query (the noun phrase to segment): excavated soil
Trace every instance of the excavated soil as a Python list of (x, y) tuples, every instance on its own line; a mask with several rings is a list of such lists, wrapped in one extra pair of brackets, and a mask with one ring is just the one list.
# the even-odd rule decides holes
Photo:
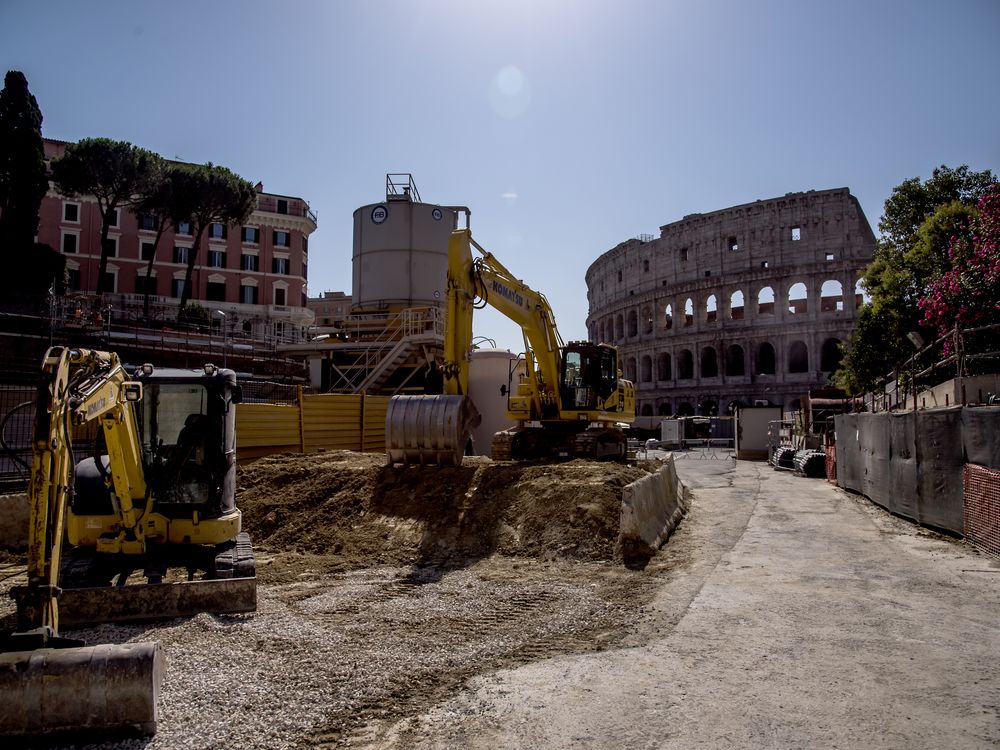
[(518, 557), (604, 561), (615, 560), (623, 486), (649, 473), (644, 468), (603, 462), (574, 461), (560, 464), (523, 464), (495, 463), (483, 458), (466, 458), (462, 467), (386, 467), (384, 456), (343, 451), (308, 455), (289, 454), (261, 459), (240, 469), (237, 492), (244, 515), (244, 525), (257, 547), (276, 552), (292, 552), (328, 556), (330, 569), (346, 570), (375, 565), (412, 564), (448, 567), (463, 566), (495, 554)]

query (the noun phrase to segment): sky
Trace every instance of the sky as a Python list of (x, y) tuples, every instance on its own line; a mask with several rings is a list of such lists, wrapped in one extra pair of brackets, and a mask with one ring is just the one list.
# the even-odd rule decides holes
[[(43, 136), (70, 141), (99, 136), (128, 141), (171, 158), (224, 165), (270, 192), (305, 198), (318, 215), (318, 230), (310, 237), (309, 294), (351, 290), (353, 211), (384, 199), (386, 173), (412, 173), (424, 202), (470, 206), (472, 235), (510, 270), (548, 298), (564, 340), (586, 339), (586, 269), (616, 244), (686, 216), (803, 190), (849, 187), (875, 229), (892, 187), (911, 177), (926, 178), (938, 164), (1000, 171), (1000, 1), (710, 0), (234, 0), (108, 1), (2, 0), (0, 4), (0, 65), (23, 71), (44, 115)], [(476, 314), (475, 332), (515, 351), (524, 349), (518, 327), (489, 309)]]

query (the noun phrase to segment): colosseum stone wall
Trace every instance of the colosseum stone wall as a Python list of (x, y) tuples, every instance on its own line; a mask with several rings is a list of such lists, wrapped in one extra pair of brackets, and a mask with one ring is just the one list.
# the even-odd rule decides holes
[(644, 416), (727, 413), (735, 403), (750, 405), (762, 402), (793, 408), (808, 390), (825, 384), (839, 363), (839, 344), (849, 336), (861, 305), (860, 276), (874, 254), (874, 234), (856, 198), (846, 188), (789, 194), (705, 214), (694, 214), (662, 227), (660, 236), (627, 240), (599, 257), (587, 270), (589, 313), (587, 321), (590, 340), (617, 344), (625, 376), (636, 383), (639, 413)]

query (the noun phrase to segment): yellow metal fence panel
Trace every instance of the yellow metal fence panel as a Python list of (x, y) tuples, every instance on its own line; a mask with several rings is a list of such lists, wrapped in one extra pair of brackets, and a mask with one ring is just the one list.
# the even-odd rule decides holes
[(385, 420), (390, 396), (366, 396), (364, 400), (364, 418), (362, 448), (362, 452), (385, 452)]
[(298, 406), (262, 404), (239, 404), (237, 408), (236, 425), (237, 459), (255, 458), (273, 453), (288, 452), (300, 452), (302, 444), (299, 427), (299, 410)]
[(362, 450), (362, 428), (361, 421), (363, 395), (318, 394), (304, 396), (302, 400), (303, 417), (304, 447), (306, 452), (321, 450)]

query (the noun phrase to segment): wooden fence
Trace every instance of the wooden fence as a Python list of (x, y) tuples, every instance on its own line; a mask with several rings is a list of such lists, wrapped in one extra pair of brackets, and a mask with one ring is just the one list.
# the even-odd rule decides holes
[(237, 408), (237, 457), (241, 462), (276, 453), (291, 452), (314, 452), (322, 450), (349, 450), (367, 452), (383, 452), (385, 448), (385, 419), (389, 397), (383, 396), (327, 394), (300, 395), (296, 405), (239, 404)]

